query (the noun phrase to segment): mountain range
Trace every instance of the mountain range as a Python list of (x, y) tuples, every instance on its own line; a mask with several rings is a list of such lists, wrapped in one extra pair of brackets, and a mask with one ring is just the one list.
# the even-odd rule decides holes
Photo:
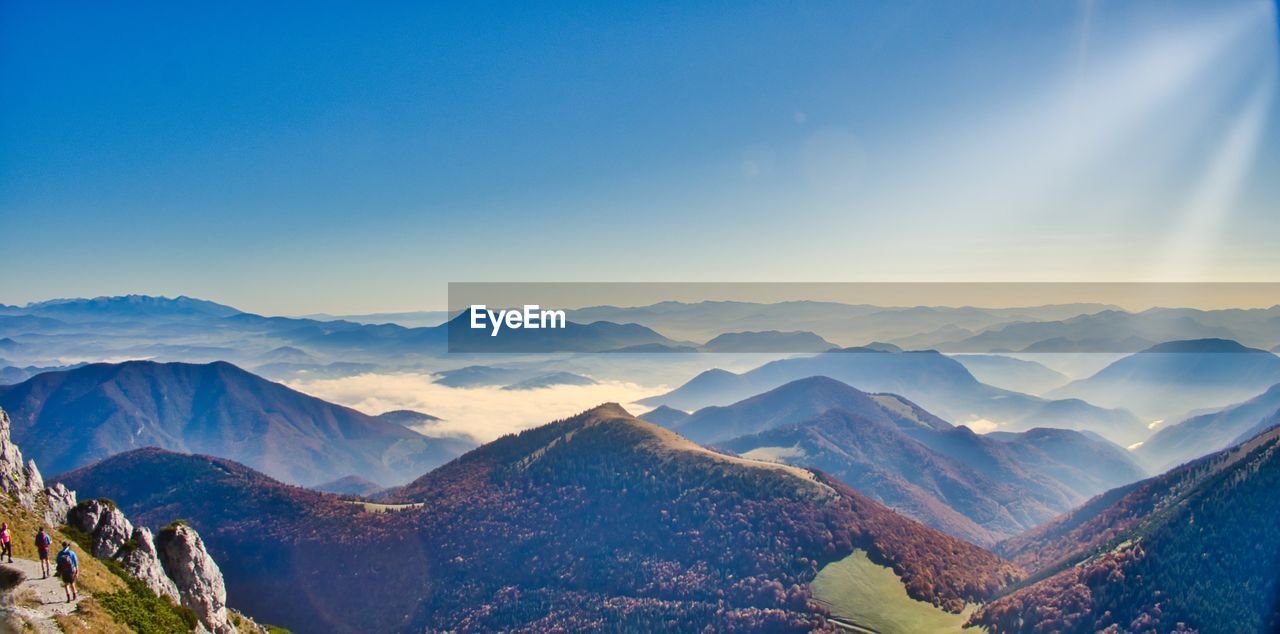
[(1204, 310), (1184, 308), (1156, 308), (1134, 313), (1113, 309), (1078, 314), (1056, 319), (1025, 320), (993, 326), (971, 336), (919, 343), (949, 352), (989, 353), (994, 352), (1117, 352), (1134, 353), (1162, 342), (1214, 338), (1242, 341), (1252, 347), (1270, 348), (1277, 343), (1276, 318), (1280, 316), (1280, 305), (1264, 309), (1230, 310)]
[(1157, 472), (1241, 442), (1263, 430), (1263, 423), (1280, 413), (1280, 382), (1257, 396), (1241, 403), (1212, 412), (1194, 416), (1174, 425), (1162, 428), (1134, 451), (1135, 455)]
[[(201, 299), (127, 296), (0, 306), (0, 353), (64, 366), (0, 388), (0, 406), (12, 412), (14, 441), (44, 469), (88, 498), (111, 498), (139, 524), (159, 527), (180, 516), (197, 528), (224, 572), (232, 604), (300, 632), (543, 631), (933, 631), (894, 612), (906, 606), (997, 632), (1280, 632), (1280, 540), (1273, 526), (1280, 515), (1280, 389), (1271, 348), (1280, 308), (1231, 312), (1161, 309), (1129, 314), (1100, 305), (1005, 309), (854, 306), (819, 302), (662, 304), (632, 310), (602, 307), (575, 313), (569, 348), (583, 352), (693, 351), (692, 343), (733, 331), (759, 345), (792, 337), (883, 342), (798, 357), (624, 354), (537, 356), (566, 344), (538, 335), (514, 343), (518, 357), (446, 357), (447, 326), (422, 327), (259, 316)], [(407, 409), (372, 416), (303, 394), (227, 363), (78, 363), (134, 355), (239, 361), (320, 378), (381, 371), (434, 373), (438, 389), (482, 385), (522, 390), (646, 376), (645, 386), (701, 374), (669, 394), (645, 400), (655, 408), (638, 419), (612, 403), (482, 445), (417, 433), (440, 419)], [(1139, 351), (1119, 360), (1111, 354), (1071, 386), (1045, 364), (990, 353), (996, 349)], [(1145, 418), (1167, 418), (1154, 436), (1130, 409)], [(976, 355), (903, 351), (932, 345)], [(1134, 457), (1154, 470), (1173, 469), (1146, 480)], [(1083, 396), (1054, 400), (1024, 392)], [(743, 348), (731, 335), (721, 351)], [(37, 479), (33, 468), (9, 479)]]
[(795, 331), (781, 332), (776, 330), (762, 331), (735, 332), (720, 334), (704, 343), (701, 349), (708, 352), (740, 353), (745, 352), (778, 352), (783, 353), (820, 352), (839, 347), (813, 333), (805, 331)]
[(1106, 407), (1123, 407), (1149, 419), (1177, 420), (1192, 411), (1223, 407), (1247, 399), (1280, 382), (1280, 357), (1264, 350), (1249, 348), (1234, 341), (1221, 339), (1202, 339), (1162, 343), (1116, 361), (1089, 378), (1073, 382), (1048, 393), (1049, 397), (1082, 399)]
[(747, 457), (821, 469), (857, 490), (921, 522), (978, 544), (989, 545), (1043, 522), (1102, 491), (1142, 478), (1145, 474), (1124, 451), (1109, 442), (1067, 430), (1038, 430), (1005, 434), (999, 439), (980, 435), (964, 427), (956, 427), (898, 395), (865, 393), (827, 377), (813, 377), (793, 382), (729, 406), (705, 408), (668, 424), (685, 437)]
[(980, 382), (961, 364), (948, 356), (935, 352), (889, 352), (864, 348), (857, 348), (773, 361), (741, 374), (718, 369), (705, 371), (669, 393), (639, 401), (648, 406), (666, 405), (685, 410), (732, 403), (798, 379), (814, 376), (826, 376), (869, 392), (885, 392), (899, 394), (944, 418), (961, 423), (981, 422), (997, 429), (1017, 431), (1041, 426), (1093, 431), (1124, 446), (1143, 440), (1149, 434), (1146, 428), (1134, 415), (1122, 410), (1104, 409), (1076, 399), (1049, 400), (993, 387)]
[[(404, 463), (396, 471), (426, 474), (389, 491), (356, 475), (305, 482), (340, 496), (290, 486), (235, 461), (152, 448), (125, 450), (57, 478), (87, 495), (111, 498), (143, 522), (187, 517), (222, 564), (232, 601), (257, 617), (310, 632), (545, 629), (810, 629), (832, 625), (809, 585), (829, 566), (879, 566), (915, 604), (957, 612), (974, 603), (973, 623), (1000, 632), (1172, 629), (1181, 622), (1203, 631), (1254, 631), (1275, 625), (1274, 607), (1239, 587), (1275, 594), (1280, 542), (1265, 532), (1277, 510), (1273, 492), (1280, 479), (1280, 429), (1145, 481), (1126, 451), (1092, 433), (1050, 428), (980, 435), (944, 420), (901, 395), (866, 393), (828, 377), (807, 377), (729, 405), (684, 412), (660, 407), (654, 417), (713, 451), (611, 404), (481, 446), (433, 470)], [(14, 431), (38, 446), (43, 438), (91, 438), (93, 447), (140, 424), (146, 436), (266, 427), (265, 447), (317, 434), (331, 418), (344, 439), (372, 425), (412, 434), (401, 423), (430, 419), (420, 412), (394, 411), (375, 418), (313, 399), (229, 365), (132, 363), (91, 365), (0, 389), (0, 405), (41, 412), (34, 422), (15, 415)], [(841, 591), (856, 605), (874, 600), (854, 577)], [(224, 414), (201, 417), (183, 413), (206, 407)], [(1245, 424), (1235, 422), (1215, 432), (1225, 438)], [(193, 435), (197, 441), (228, 446), (226, 433), (213, 440)], [(1265, 412), (1266, 399), (1236, 407)], [(377, 505), (350, 498), (377, 494)], [(994, 547), (1009, 563), (973, 543)]]
[(880, 340), (898, 342), (927, 332), (947, 336), (923, 338), (921, 347), (930, 347), (935, 343), (965, 336), (1004, 324), (1064, 319), (1116, 308), (1101, 304), (1067, 304), (1012, 308), (994, 308), (923, 306), (902, 307), (817, 301), (787, 301), (772, 303), (737, 301), (686, 302), (667, 301), (645, 306), (633, 307), (599, 306), (570, 311), (570, 318), (579, 321), (601, 320), (639, 323), (674, 337), (703, 341), (727, 331), (809, 331), (827, 340), (848, 345)]
[(1028, 394), (1039, 395), (1069, 383), (1071, 379), (1062, 373), (1035, 361), (1000, 355), (965, 354), (951, 356), (962, 365), (978, 380), (992, 386)]
[[(1125, 334), (1126, 345), (1106, 350), (1137, 351), (1166, 340), (1199, 337), (1231, 338), (1260, 349), (1276, 346), (1275, 325), (1280, 309), (1233, 311), (1192, 311), (1174, 308), (1126, 314), (1104, 305), (1088, 304), (1003, 309), (928, 307), (892, 308), (817, 302), (752, 303), (706, 302), (694, 304), (664, 303), (646, 307), (571, 310), (572, 333), (515, 340), (499, 337), (503, 353), (519, 352), (525, 378), (564, 370), (602, 380), (618, 380), (657, 385), (673, 385), (707, 368), (708, 360), (689, 360), (690, 354), (662, 355), (666, 360), (651, 360), (651, 352), (693, 352), (706, 349), (686, 341), (708, 341), (726, 333), (804, 332), (843, 345), (887, 342), (908, 350), (929, 349), (987, 353), (1018, 350), (1052, 341), (1066, 342), (1052, 350), (1091, 350), (1089, 341), (1107, 338), (1117, 325), (1142, 334)], [(14, 383), (32, 375), (21, 368), (61, 368), (79, 363), (139, 359), (204, 363), (225, 360), (275, 380), (293, 381), (382, 372), (438, 372), (457, 367), (458, 358), (447, 355), (450, 326), (442, 322), (364, 323), (318, 315), (313, 318), (257, 315), (215, 302), (185, 297), (125, 296), (58, 300), (0, 308), (0, 341), (13, 342), (0, 354), (5, 360), (0, 375)], [(1013, 326), (1034, 329), (1021, 348), (1003, 340), (954, 349), (953, 343), (975, 335)], [(1042, 386), (1017, 380), (1027, 373), (1005, 372), (1000, 376), (985, 374), (978, 379), (1001, 388), (1034, 394)], [(1093, 373), (1098, 367), (1076, 372), (1062, 359), (1113, 355), (1053, 355), (1045, 352), (1035, 359), (1075, 379)], [(552, 359), (550, 350), (627, 352), (614, 358), (578, 354), (567, 368), (563, 355)], [(746, 358), (718, 359), (709, 362), (737, 372), (745, 369)], [(776, 349), (768, 336), (752, 344), (752, 349)], [(1158, 322), (1197, 324), (1194, 328), (1162, 328)], [(958, 413), (932, 408), (955, 420), (964, 420)], [(482, 341), (491, 352), (498, 343)]]
[(49, 366), (84, 361), (145, 359), (193, 362), (230, 361), (249, 368), (263, 367), (277, 377), (305, 371), (334, 371), (342, 364), (354, 373), (375, 368), (440, 368), (442, 357), (450, 350), (450, 332), (456, 348), (493, 352), (607, 351), (648, 345), (679, 350), (684, 346), (640, 325), (602, 322), (568, 324), (564, 330), (547, 331), (517, 330), (496, 338), (464, 326), (461, 315), (452, 323), (408, 327), (392, 323), (360, 323), (353, 321), (257, 315), (212, 302), (185, 297), (129, 296), (55, 300), (0, 308), (0, 338), (12, 341), (12, 351), (2, 354), (12, 365)]
[(227, 317), (241, 313), (235, 308), (211, 301), (182, 296), (171, 298), (142, 295), (126, 295), (122, 296), (104, 296), (93, 298), (79, 298), (57, 299), (30, 303), (23, 307), (11, 306), (0, 307), (0, 314), (30, 315), (70, 322), (132, 321), (161, 316), (172, 319), (185, 317), (195, 319), (211, 317), (216, 318)]
[(693, 303), (665, 302), (639, 307), (598, 306), (571, 311), (571, 319), (639, 323), (674, 337), (705, 340), (727, 330), (805, 330), (844, 345), (859, 345), (869, 341), (889, 342), (910, 350), (931, 349), (960, 353), (1057, 352), (1133, 353), (1165, 341), (1211, 338), (1235, 339), (1253, 347), (1270, 349), (1280, 343), (1275, 327), (1280, 308), (1233, 310), (1205, 310), (1185, 308), (1154, 308), (1139, 312), (1127, 312), (1106, 304), (1068, 304), (1013, 308), (939, 307), (933, 306), (891, 307), (810, 301), (767, 303), (714, 301)]
[(63, 476), (62, 481), (92, 495), (109, 497), (144, 520), (160, 510), (188, 518), (223, 564), (230, 599), (250, 613), (301, 631), (564, 630), (701, 631), (705, 629), (789, 631), (823, 627), (823, 610), (809, 600), (808, 582), (827, 564), (859, 552), (891, 570), (912, 599), (957, 613), (1017, 579), (1017, 570), (985, 550), (906, 519), (821, 473), (716, 454), (633, 416), (614, 404), (491, 442), (393, 492), (389, 512), (372, 512), (329, 495), (283, 485), (243, 466), (220, 459), (147, 449), (121, 454)]
[(632, 323), (616, 323), (605, 321), (582, 323), (567, 321), (559, 328), (530, 328), (504, 329), (495, 337), (489, 329), (475, 329), (471, 327), (469, 314), (463, 313), (441, 326), (426, 330), (439, 331), (446, 337), (449, 353), (506, 353), (511, 352), (534, 353), (583, 352), (603, 352), (649, 345), (676, 347), (684, 344), (672, 340), (647, 327)]
[(316, 313), (299, 316), (302, 318), (323, 321), (345, 321), (373, 325), (390, 323), (406, 327), (427, 327), (436, 326), (448, 321), (449, 311), (404, 311), (401, 312), (367, 313), (359, 314), (342, 314)]
[(401, 484), (475, 446), (468, 441), (450, 438), (429, 438), (397, 424), (297, 392), (226, 363), (196, 364), (132, 361), (119, 364), (94, 364), (67, 371), (43, 373), (16, 385), (0, 387), (0, 406), (12, 413), (14, 439), (50, 473), (68, 471), (118, 453), (148, 446), (219, 455), (239, 460), (283, 480), (300, 484), (317, 484), (353, 474), (385, 484)]

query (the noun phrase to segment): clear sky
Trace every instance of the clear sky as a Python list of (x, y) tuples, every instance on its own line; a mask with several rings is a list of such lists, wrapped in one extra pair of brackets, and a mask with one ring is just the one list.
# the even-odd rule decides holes
[(266, 313), (351, 312), (442, 307), (448, 281), (1136, 281), (1167, 280), (1270, 281), (1280, 280), (1280, 107), (1277, 103), (1277, 21), (1275, 0), (1196, 2), (1143, 1), (593, 2), (575, 3), (2, 2), (0, 14), (0, 303), (129, 292), (195, 295)]

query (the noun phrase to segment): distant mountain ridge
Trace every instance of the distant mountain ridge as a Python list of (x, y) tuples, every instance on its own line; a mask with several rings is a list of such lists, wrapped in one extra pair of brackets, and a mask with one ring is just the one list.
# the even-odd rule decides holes
[(1134, 452), (1155, 470), (1160, 471), (1225, 448), (1243, 441), (1242, 435), (1253, 436), (1263, 430), (1257, 426), (1280, 411), (1280, 382), (1251, 399), (1215, 412), (1194, 416), (1174, 425), (1163, 427)]
[(707, 370), (667, 394), (644, 399), (639, 403), (653, 407), (664, 404), (683, 410), (694, 410), (709, 406), (730, 404), (798, 379), (814, 376), (826, 376), (864, 391), (899, 394), (946, 419), (962, 423), (978, 419), (999, 423), (1004, 430), (1019, 431), (1037, 427), (1056, 427), (1094, 431), (1124, 446), (1145, 438), (1149, 432), (1138, 419), (1126, 411), (1103, 409), (1079, 400), (1050, 400), (992, 387), (978, 381), (957, 361), (934, 351), (906, 352), (883, 352), (861, 347), (772, 361), (740, 375), (720, 369)]
[(323, 321), (346, 321), (369, 325), (373, 325), (390, 323), (410, 328), (417, 327), (430, 327), (437, 326), (448, 321), (449, 317), (449, 311), (423, 311), (414, 311), (354, 314), (340, 314), (316, 313), (298, 316), (302, 318)]
[(596, 352), (652, 346), (664, 349), (684, 349), (685, 343), (673, 341), (641, 325), (603, 322), (569, 324), (565, 330), (545, 331), (516, 330), (495, 338), (483, 332), (436, 322), (429, 326), (408, 327), (391, 323), (370, 324), (336, 319), (266, 316), (205, 300), (132, 295), (86, 299), (64, 299), (0, 308), (0, 338), (12, 338), (24, 356), (6, 355), (14, 365), (59, 366), (66, 359), (97, 361), (135, 358), (189, 362), (231, 361), (244, 367), (268, 366), (275, 376), (321, 369), (332, 375), (336, 363), (402, 366), (406, 362), (430, 362), (445, 355), (450, 347), (450, 332), (457, 348), (479, 351)]
[(374, 416), (374, 418), (405, 427), (411, 427), (440, 421), (440, 418), (429, 414), (412, 410), (401, 409), (388, 411)]
[(640, 416), (641, 419), (669, 428), (673, 428), (681, 422), (689, 417), (689, 413), (666, 406), (660, 406)]
[[(18, 353), (2, 355), (12, 367), (53, 367), (72, 363), (137, 359), (191, 362), (227, 361), (277, 379), (337, 378), (361, 373), (413, 369), (433, 372), (448, 368), (448, 328), (440, 322), (362, 323), (319, 315), (322, 319), (257, 315), (213, 302), (195, 310), (182, 299), (136, 296), (44, 301), (51, 317), (30, 312), (24, 307), (0, 307), (0, 338), (9, 337), (19, 344)], [(1127, 322), (1136, 333), (1177, 335), (1110, 350), (1139, 350), (1162, 340), (1206, 336), (1229, 337), (1255, 347), (1275, 347), (1275, 325), (1280, 309), (1233, 311), (1189, 311), (1169, 309), (1130, 316), (1126, 313), (1092, 318), (1114, 306), (1070, 305), (1007, 309), (924, 307), (896, 308), (801, 301), (772, 304), (709, 302), (694, 304), (669, 303), (632, 309), (570, 311), (570, 320), (580, 325), (602, 320), (614, 323), (573, 333), (566, 340), (510, 341), (527, 351), (559, 349), (581, 352), (621, 351), (626, 353), (697, 352), (697, 345), (678, 340), (705, 341), (727, 332), (808, 331), (843, 345), (879, 340), (908, 349), (954, 350), (950, 343), (965, 336), (1018, 324), (1040, 327), (1027, 345), (1059, 340), (1066, 343), (1051, 349), (1075, 349)], [(580, 360), (571, 371), (593, 377), (607, 377), (614, 361), (596, 358)], [(968, 352), (988, 352), (1020, 349), (995, 340)], [(1152, 321), (1200, 325), (1193, 328), (1149, 329)], [(151, 303), (156, 310), (139, 311), (136, 305), (114, 317), (112, 305), (126, 306)], [(671, 384), (687, 376), (664, 374), (652, 377), (655, 384)], [(665, 343), (645, 331), (624, 327), (636, 323), (673, 342)], [(1090, 316), (1077, 332), (1072, 317)], [(1023, 391), (1022, 386), (995, 382), (998, 386)], [(945, 412), (952, 419), (963, 420), (953, 412)], [(620, 362), (642, 366), (631, 358)]]
[(1267, 351), (1246, 347), (1234, 340), (1208, 339), (1165, 342), (1114, 362), (1089, 378), (1076, 381), (1050, 392), (1048, 396), (1062, 398), (1080, 398), (1106, 407), (1123, 407), (1151, 419), (1175, 419), (1192, 411), (1226, 406), (1247, 399), (1280, 382), (1280, 357)]
[[(805, 421), (726, 441), (720, 447), (746, 457), (820, 469), (879, 502), (925, 524), (979, 545), (990, 546), (1000, 539), (1016, 533), (1024, 523), (1032, 523), (1026, 516), (1014, 517), (1006, 507), (992, 498), (1008, 492), (1001, 500), (1006, 503), (1027, 493), (1019, 486), (995, 482), (963, 464), (936, 453), (911, 438), (896, 427), (840, 409), (832, 409)], [(1039, 517), (1051, 517), (1054, 512), (1039, 504)], [(1020, 506), (1037, 507), (1037, 501), (1028, 500)]]
[(827, 340), (849, 344), (876, 340), (896, 343), (927, 333), (938, 333), (938, 337), (923, 337), (909, 348), (928, 348), (949, 340), (948, 334), (969, 333), (1013, 322), (1059, 320), (1116, 308), (1102, 304), (1068, 304), (1013, 308), (894, 306), (799, 300), (770, 303), (742, 301), (661, 302), (639, 307), (597, 306), (572, 310), (569, 318), (581, 321), (602, 320), (639, 323), (674, 337), (704, 341), (726, 332), (753, 331), (810, 331)]
[(450, 387), (471, 387), (502, 386), (531, 377), (530, 371), (515, 369), (478, 365), (474, 365), (435, 372), (433, 382)]
[(991, 327), (974, 335), (957, 340), (935, 342), (932, 347), (949, 352), (1086, 352), (1135, 353), (1161, 342), (1215, 338), (1241, 341), (1252, 347), (1269, 347), (1276, 344), (1275, 318), (1280, 317), (1280, 305), (1263, 309), (1223, 310), (1204, 310), (1185, 308), (1155, 308), (1135, 313), (1126, 312), (1115, 308), (1055, 320), (1021, 321)]
[(159, 315), (169, 316), (210, 317), (220, 318), (240, 314), (238, 309), (211, 301), (182, 296), (171, 298), (161, 296), (125, 295), (121, 296), (102, 296), (88, 299), (80, 298), (58, 299), (30, 303), (23, 307), (11, 307), (10, 311), (69, 321), (93, 321), (107, 319), (134, 319)]
[(598, 384), (595, 380), (588, 377), (568, 372), (559, 371), (541, 374), (504, 386), (503, 390), (513, 391), (541, 389), (559, 386), (588, 386)]
[[(904, 414), (912, 419), (912, 424), (931, 429), (950, 428), (949, 424), (899, 397), (889, 394), (871, 395), (828, 377), (817, 376), (796, 380), (764, 393), (725, 406), (711, 406), (697, 410), (676, 424), (673, 429), (695, 442), (712, 444), (735, 437), (759, 432), (808, 419), (833, 409), (844, 409), (886, 421), (904, 419)], [(894, 404), (887, 404), (885, 400), (894, 400)]]
[(68, 370), (83, 366), (88, 364), (82, 363), (79, 363), (66, 366), (44, 367), (28, 366), (24, 367), (6, 366), (0, 367), (0, 386), (16, 384), (46, 372), (50, 372)]
[(1069, 383), (1070, 379), (1063, 374), (1034, 361), (999, 355), (966, 354), (951, 356), (962, 365), (979, 381), (997, 387), (1034, 395), (1039, 395)]
[(1277, 411), (1264, 418), (1236, 438), (1233, 444), (1242, 444), (1253, 438), (1264, 434), (1280, 426), (1280, 411)]
[(567, 321), (559, 328), (515, 329), (501, 329), (495, 337), (488, 328), (476, 329), (471, 327), (470, 316), (464, 312), (443, 325), (429, 330), (440, 331), (446, 339), (449, 352), (483, 353), (506, 352), (546, 353), (555, 352), (602, 352), (641, 345), (680, 346), (680, 342), (674, 341), (649, 328), (633, 323), (617, 323), (605, 321), (582, 323)]
[(1202, 354), (1215, 354), (1258, 353), (1263, 351), (1247, 347), (1234, 340), (1217, 338), (1207, 338), (1205, 339), (1168, 341), (1154, 345), (1139, 352), (1151, 354), (1157, 353)]
[(364, 497), (373, 495), (382, 491), (386, 488), (376, 483), (357, 476), (351, 475), (311, 487), (318, 491), (340, 495), (344, 495)]
[(926, 524), (978, 544), (990, 545), (1046, 520), (1101, 491), (1146, 475), (1119, 447), (1067, 430), (1035, 430), (994, 439), (954, 426), (904, 398), (891, 394), (868, 394), (824, 376), (798, 380), (729, 406), (705, 408), (670, 423), (670, 427), (688, 438), (752, 458), (821, 469), (871, 497)]
[(294, 391), (226, 363), (195, 364), (134, 361), (117, 364), (94, 364), (68, 371), (41, 374), (17, 385), (0, 387), (0, 406), (12, 413), (15, 440), (52, 473), (67, 471), (117, 453), (151, 445), (228, 456), (253, 464), (288, 481), (311, 485), (351, 474), (390, 484), (400, 483), (449, 460), (473, 446), (464, 440), (428, 438), (401, 426)]
[(781, 332), (776, 330), (762, 331), (731, 332), (718, 335), (703, 344), (702, 349), (709, 352), (780, 352), (784, 353), (819, 352), (838, 347), (814, 333), (806, 331), (793, 331)]

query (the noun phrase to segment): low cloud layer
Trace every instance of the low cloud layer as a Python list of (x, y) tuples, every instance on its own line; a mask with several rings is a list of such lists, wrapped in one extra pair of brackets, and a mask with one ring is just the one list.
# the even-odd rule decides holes
[(605, 402), (619, 402), (635, 415), (648, 410), (633, 403), (638, 399), (666, 392), (666, 387), (649, 387), (623, 382), (604, 382), (589, 386), (560, 386), (529, 390), (504, 390), (498, 387), (455, 388), (434, 384), (430, 374), (403, 373), (399, 374), (368, 374), (332, 379), (306, 379), (287, 382), (293, 389), (370, 414), (377, 414), (394, 409), (409, 409), (437, 416), (443, 420), (417, 430), (431, 436), (468, 436), (485, 443), (504, 434), (520, 431), (575, 414)]
[(958, 423), (969, 427), (973, 431), (979, 434), (986, 434), (1000, 430), (1001, 424), (984, 418), (975, 418)]

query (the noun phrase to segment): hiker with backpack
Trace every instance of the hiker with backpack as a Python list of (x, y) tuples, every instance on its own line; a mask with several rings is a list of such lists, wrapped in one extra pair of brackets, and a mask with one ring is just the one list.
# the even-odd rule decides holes
[(51, 543), (51, 538), (42, 526), (35, 536), (35, 545), (37, 549), (42, 571), (42, 579), (48, 578), (50, 573), (49, 554), (49, 550)]
[(8, 556), (8, 563), (13, 563), (10, 532), (7, 523), (0, 523), (0, 559)]
[(62, 549), (56, 557), (56, 570), (58, 578), (62, 581), (68, 602), (74, 601), (77, 597), (75, 582), (78, 575), (78, 558), (72, 550), (69, 541), (62, 541)]

